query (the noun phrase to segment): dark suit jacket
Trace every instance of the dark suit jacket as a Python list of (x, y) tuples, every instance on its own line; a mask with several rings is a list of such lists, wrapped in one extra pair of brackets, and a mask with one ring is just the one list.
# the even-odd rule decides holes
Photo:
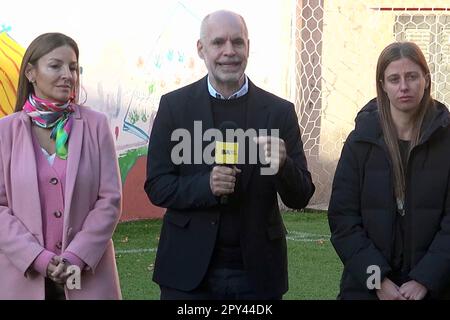
[[(212, 165), (202, 164), (185, 164), (175, 165), (171, 160), (171, 150), (178, 142), (171, 141), (171, 133), (178, 128), (183, 128), (194, 134), (194, 121), (202, 121), (202, 132), (213, 127), (213, 119), (206, 77), (197, 82), (162, 96), (159, 108), (150, 136), (145, 190), (149, 198), (155, 205), (167, 208), (163, 223), (155, 264), (153, 280), (161, 285), (185, 291), (193, 290), (199, 285), (206, 274), (215, 244), (220, 216), (218, 199), (211, 192), (209, 181)], [(286, 232), (278, 206), (277, 191), (287, 206), (299, 209), (305, 207), (314, 192), (314, 188), (304, 154), (297, 118), (293, 104), (259, 88), (249, 81), (247, 116), (247, 128), (262, 129), (280, 129), (280, 137), (285, 141), (288, 156), (285, 165), (277, 175), (267, 176), (261, 175), (259, 165), (249, 165), (242, 173), (243, 196), (240, 203), (241, 229), (240, 236), (244, 265), (253, 284), (261, 296), (274, 296), (284, 294), (288, 288), (287, 267)], [(203, 143), (203, 149), (212, 142), (208, 141)]]

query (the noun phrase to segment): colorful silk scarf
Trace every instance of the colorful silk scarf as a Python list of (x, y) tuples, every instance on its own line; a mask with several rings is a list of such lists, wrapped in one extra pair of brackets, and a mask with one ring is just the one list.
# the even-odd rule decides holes
[(43, 128), (53, 128), (51, 132), (51, 139), (55, 140), (56, 155), (63, 160), (67, 159), (68, 153), (67, 145), (73, 121), (72, 116), (71, 116), (74, 111), (70, 100), (64, 104), (60, 104), (36, 97), (35, 95), (30, 95), (24, 105), (23, 109), (35, 124)]

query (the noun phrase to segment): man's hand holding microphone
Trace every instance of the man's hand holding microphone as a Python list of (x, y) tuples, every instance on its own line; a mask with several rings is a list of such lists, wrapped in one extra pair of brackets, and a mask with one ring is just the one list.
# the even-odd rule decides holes
[(236, 180), (236, 175), (242, 171), (235, 166), (230, 167), (226, 166), (218, 165), (213, 168), (210, 177), (210, 185), (213, 195), (221, 197), (221, 203), (226, 202), (227, 197), (222, 197), (233, 193), (235, 188)]
[[(239, 148), (238, 144), (235, 140), (234, 133), (237, 128), (236, 122), (226, 121), (221, 124), (220, 129), (222, 136), (222, 141), (216, 141), (215, 154), (215, 161), (217, 165), (214, 167), (210, 175), (210, 187), (214, 195), (220, 197), (220, 204), (228, 204), (228, 196), (234, 192), (237, 179), (237, 174), (242, 171), (235, 166), (238, 164), (238, 152)], [(226, 133), (228, 130), (228, 136)]]

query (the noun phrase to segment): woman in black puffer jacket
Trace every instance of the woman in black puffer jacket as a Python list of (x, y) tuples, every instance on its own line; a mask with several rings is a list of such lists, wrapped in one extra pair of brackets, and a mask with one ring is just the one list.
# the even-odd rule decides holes
[(369, 102), (357, 116), (355, 130), (347, 137), (335, 174), (328, 215), (331, 232), (331, 241), (344, 265), (339, 295), (339, 299), (376, 299), (399, 300), (442, 299), (450, 297), (450, 137), (449, 110), (443, 105), (430, 97), (431, 85), (430, 72), (423, 54), (416, 44), (408, 42), (397, 42), (386, 47), (379, 57), (376, 74), (377, 98)]

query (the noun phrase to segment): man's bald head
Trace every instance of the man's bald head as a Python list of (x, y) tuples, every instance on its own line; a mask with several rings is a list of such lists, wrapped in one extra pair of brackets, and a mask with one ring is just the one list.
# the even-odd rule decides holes
[(242, 24), (243, 32), (248, 40), (248, 30), (244, 18), (240, 15), (234, 12), (225, 10), (220, 10), (211, 13), (206, 16), (202, 21), (200, 29), (200, 40), (204, 40), (207, 35), (208, 25), (211, 23), (224, 23), (228, 21), (237, 20)]

